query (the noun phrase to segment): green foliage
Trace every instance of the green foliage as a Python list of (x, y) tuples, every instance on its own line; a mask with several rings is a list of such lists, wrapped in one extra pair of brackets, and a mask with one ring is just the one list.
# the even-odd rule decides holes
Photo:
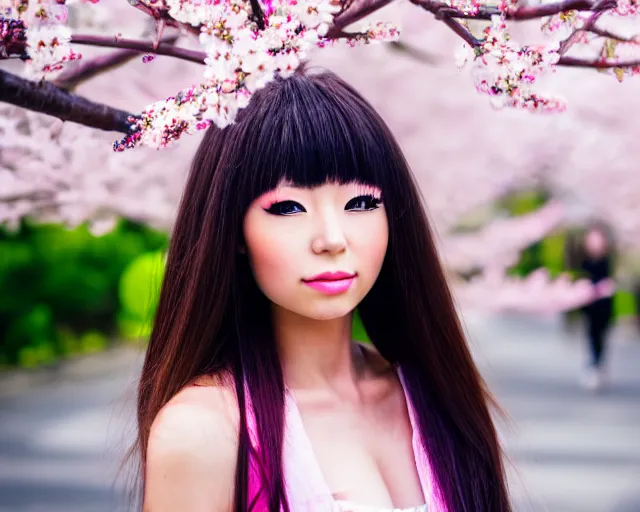
[(52, 325), (52, 313), (49, 307), (41, 304), (35, 306), (30, 310), (18, 316), (9, 326), (5, 335), (5, 343), (8, 349), (16, 354), (17, 362), (23, 367), (32, 367), (53, 362), (55, 358), (54, 340), (55, 336)]
[(92, 353), (99, 352), (107, 348), (109, 340), (105, 334), (95, 330), (90, 330), (85, 332), (80, 336), (79, 343), (82, 352), (87, 353)]
[(541, 262), (549, 271), (551, 276), (555, 277), (563, 272), (565, 264), (565, 245), (566, 235), (563, 233), (557, 233), (549, 236), (542, 240), (540, 244), (540, 251), (539, 253)]
[(633, 293), (625, 290), (618, 290), (613, 297), (613, 307), (614, 317), (618, 318), (626, 316), (632, 316), (637, 314), (637, 308), (636, 299)]
[(365, 342), (370, 342), (370, 340), (362, 322), (361, 318), (357, 309), (353, 313), (352, 334), (352, 339), (356, 341)]
[(520, 216), (535, 211), (546, 203), (549, 199), (547, 193), (538, 189), (528, 189), (515, 192), (506, 196), (500, 200), (496, 202), (496, 207), (506, 211), (512, 216)]
[[(536, 210), (545, 204), (548, 199), (546, 192), (535, 189), (518, 191), (503, 198), (496, 203), (497, 209), (502, 210), (510, 216), (519, 216), (528, 214)], [(509, 270), (509, 275), (525, 276), (543, 265), (542, 261), (544, 249), (542, 241), (534, 244), (522, 251), (519, 263)]]
[(164, 274), (165, 264), (165, 252), (157, 251), (142, 254), (132, 261), (125, 269), (121, 276), (119, 284), (119, 294), (121, 309), (118, 315), (118, 324), (121, 335), (127, 339), (147, 338), (150, 334)]
[(11, 233), (0, 230), (0, 348), (0, 365), (19, 365), (29, 367), (51, 363), (61, 357), (102, 350), (108, 345), (108, 340), (114, 329), (117, 314), (120, 308), (118, 290), (120, 277), (129, 263), (143, 253), (165, 249), (167, 245), (167, 235), (123, 220), (108, 234), (98, 237), (92, 235), (84, 225), (71, 230), (59, 225), (35, 225), (25, 222), (17, 232)]

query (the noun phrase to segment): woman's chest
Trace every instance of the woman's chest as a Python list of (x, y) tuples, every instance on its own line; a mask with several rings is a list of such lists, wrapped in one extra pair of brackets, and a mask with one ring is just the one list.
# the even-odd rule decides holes
[(362, 411), (345, 408), (333, 408), (321, 410), (302, 410), (300, 414), (305, 433), (318, 468), (335, 499), (382, 507), (406, 508), (423, 504), (425, 500), (416, 467), (414, 449), (412, 443), (412, 428), (406, 409), (402, 405), (380, 404), (380, 406)]

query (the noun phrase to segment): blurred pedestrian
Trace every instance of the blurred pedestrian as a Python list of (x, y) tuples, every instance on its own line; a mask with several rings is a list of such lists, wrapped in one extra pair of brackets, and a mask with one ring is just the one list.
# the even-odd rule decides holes
[(597, 390), (605, 383), (607, 375), (605, 368), (605, 359), (607, 347), (607, 339), (613, 317), (613, 296), (615, 289), (615, 283), (613, 279), (614, 240), (610, 230), (604, 223), (590, 223), (585, 231), (582, 242), (582, 255), (578, 271), (586, 278), (590, 279), (593, 284), (593, 300), (582, 308), (582, 313), (585, 320), (589, 358), (589, 362), (582, 379), (582, 383), (587, 389)]

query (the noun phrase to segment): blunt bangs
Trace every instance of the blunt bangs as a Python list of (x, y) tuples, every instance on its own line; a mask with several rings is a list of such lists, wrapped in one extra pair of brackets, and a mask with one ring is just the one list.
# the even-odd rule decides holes
[(384, 197), (394, 166), (394, 153), (386, 126), (367, 102), (331, 74), (297, 75), (287, 79), (278, 79), (256, 94), (247, 108), (240, 112), (237, 124), (230, 127), (235, 134), (228, 133), (236, 143), (237, 156), (236, 175), (239, 190), (248, 195), (249, 202), (283, 182), (306, 188), (313, 188), (328, 183), (346, 184), (354, 182), (379, 187)]

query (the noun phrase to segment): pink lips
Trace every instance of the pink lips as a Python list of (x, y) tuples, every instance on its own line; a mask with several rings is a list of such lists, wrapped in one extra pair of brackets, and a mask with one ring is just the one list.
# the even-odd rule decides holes
[(303, 279), (303, 283), (318, 291), (327, 295), (336, 295), (346, 292), (350, 287), (357, 276), (357, 274), (344, 272), (324, 272), (326, 273), (319, 274), (308, 279)]

